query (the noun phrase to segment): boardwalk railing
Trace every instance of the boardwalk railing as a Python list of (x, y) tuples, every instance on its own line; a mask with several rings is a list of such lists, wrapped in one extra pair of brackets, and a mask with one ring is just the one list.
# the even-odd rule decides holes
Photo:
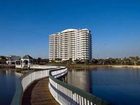
[(20, 78), (20, 81), (17, 81), (17, 86), (15, 94), (12, 101), (11, 105), (21, 105), (22, 100), (22, 96), (24, 92), (28, 87), (28, 86), (36, 80), (49, 76), (49, 89), (52, 95), (59, 104), (64, 105), (106, 105), (108, 104), (104, 101), (103, 101), (95, 96), (92, 95), (80, 89), (68, 84), (61, 81), (56, 78), (58, 78), (65, 75), (67, 73), (67, 69), (65, 68), (54, 68), (52, 71), (52, 69), (37, 71), (31, 72), (24, 76)]
[(42, 70), (34, 71), (27, 74), (23, 76), (19, 79), (20, 80), (16, 82), (16, 89), (15, 94), (11, 103), (11, 105), (21, 105), (22, 100), (22, 96), (24, 92), (28, 87), (28, 86), (36, 80), (38, 80), (42, 78), (48, 77), (49, 76), (49, 72), (50, 70), (54, 70), (55, 69), (56, 70), (60, 70), (59, 73), (62, 73), (60, 72), (61, 70), (60, 67), (53, 66), (55, 67), (53, 68), (52, 65), (50, 69)]
[(53, 96), (57, 101), (60, 105), (108, 105), (108, 103), (95, 96), (91, 95), (91, 94), (84, 91), (71, 85), (57, 79), (58, 77), (62, 77), (61, 76), (66, 74), (67, 73), (67, 69), (63, 69), (63, 72), (59, 73), (57, 72), (60, 72), (55, 70), (51, 71), (50, 70), (49, 77), (49, 87), (50, 91)]

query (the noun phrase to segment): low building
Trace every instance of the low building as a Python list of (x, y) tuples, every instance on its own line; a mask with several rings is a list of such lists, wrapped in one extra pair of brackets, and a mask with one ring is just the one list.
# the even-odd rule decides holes
[(26, 55), (24, 56), (20, 59), (21, 60), (16, 61), (16, 68), (23, 68), (27, 69), (31, 67), (33, 60), (33, 59), (30, 55)]
[(7, 61), (5, 62), (9, 65), (15, 65), (17, 60), (18, 61), (22, 58), (20, 56), (16, 56), (12, 55), (13, 56), (7, 57)]

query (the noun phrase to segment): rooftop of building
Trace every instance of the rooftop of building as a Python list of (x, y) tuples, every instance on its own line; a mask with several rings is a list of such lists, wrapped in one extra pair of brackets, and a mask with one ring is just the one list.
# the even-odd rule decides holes
[(33, 59), (30, 55), (26, 55), (21, 58), (23, 59)]
[(66, 29), (60, 32), (63, 32), (61, 33), (73, 31), (84, 30), (89, 30), (86, 28), (82, 29)]
[(8, 57), (9, 62), (10, 61), (14, 61), (19, 60), (22, 58), (19, 56), (12, 55)]
[(66, 29), (60, 32), (63, 32), (61, 33), (72, 31), (77, 31), (77, 29)]
[(85, 30), (90, 31), (86, 28), (82, 28), (84, 29), (66, 29), (60, 32), (54, 33), (56, 34), (52, 34), (49, 36), (52, 36), (59, 35), (59, 34), (68, 32), (81, 30)]

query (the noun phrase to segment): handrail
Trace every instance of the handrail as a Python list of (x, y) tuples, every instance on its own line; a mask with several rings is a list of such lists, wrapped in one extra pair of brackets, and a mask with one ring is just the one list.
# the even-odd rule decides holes
[(19, 81), (16, 82), (16, 89), (15, 94), (12, 100), (11, 105), (21, 105), (22, 100), (22, 96), (27, 87), (36, 80), (46, 77), (50, 76), (49, 75), (49, 70), (47, 69), (48, 70), (43, 70), (33, 71), (28, 73), (24, 75), (20, 78), (19, 77)]
[(56, 100), (58, 102), (62, 105), (107, 105), (108, 103), (95, 96), (91, 95), (91, 94), (84, 91), (71, 85), (57, 79), (58, 78), (65, 75), (67, 72), (67, 68), (58, 68), (60, 69), (55, 68), (54, 70), (43, 70), (39, 71), (31, 72), (30, 73), (26, 75), (19, 79), (21, 80), (16, 82), (17, 86), (15, 94), (12, 101), (11, 105), (21, 105), (21, 102), (23, 93), (28, 86), (33, 82), (38, 79), (39, 79), (50, 76), (49, 77), (49, 89), (52, 95)]
[(27, 87), (36, 80), (46, 77), (50, 76), (49, 75), (49, 71), (52, 70), (56, 69), (55, 70), (57, 69), (58, 71), (60, 68), (61, 67), (54, 66), (54, 69), (53, 66), (51, 66), (50, 70), (48, 66), (48, 69), (44, 70), (38, 70), (29, 72), (21, 77), (20, 79), (19, 77), (19, 81), (16, 82), (16, 90), (14, 96), (12, 100), (11, 105), (21, 105), (22, 100), (22, 96)]
[(78, 88), (66, 83), (55, 78), (53, 78), (55, 77), (51, 74), (57, 70), (53, 70), (49, 72), (49, 77), (50, 83), (49, 85), (50, 91), (55, 99), (60, 103), (58, 104), (65, 105), (108, 105), (108, 103), (93, 95)]

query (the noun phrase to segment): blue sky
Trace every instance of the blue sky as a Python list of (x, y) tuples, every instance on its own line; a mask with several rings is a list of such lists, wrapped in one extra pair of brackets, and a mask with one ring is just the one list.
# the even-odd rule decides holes
[(116, 57), (140, 56), (140, 1), (138, 0), (0, 0), (0, 55), (20, 55), (29, 54), (35, 57), (43, 57), (48, 58), (48, 35), (57, 32), (61, 31), (68, 28), (86, 28), (90, 29), (92, 33), (93, 42), (93, 57), (97, 58)]

